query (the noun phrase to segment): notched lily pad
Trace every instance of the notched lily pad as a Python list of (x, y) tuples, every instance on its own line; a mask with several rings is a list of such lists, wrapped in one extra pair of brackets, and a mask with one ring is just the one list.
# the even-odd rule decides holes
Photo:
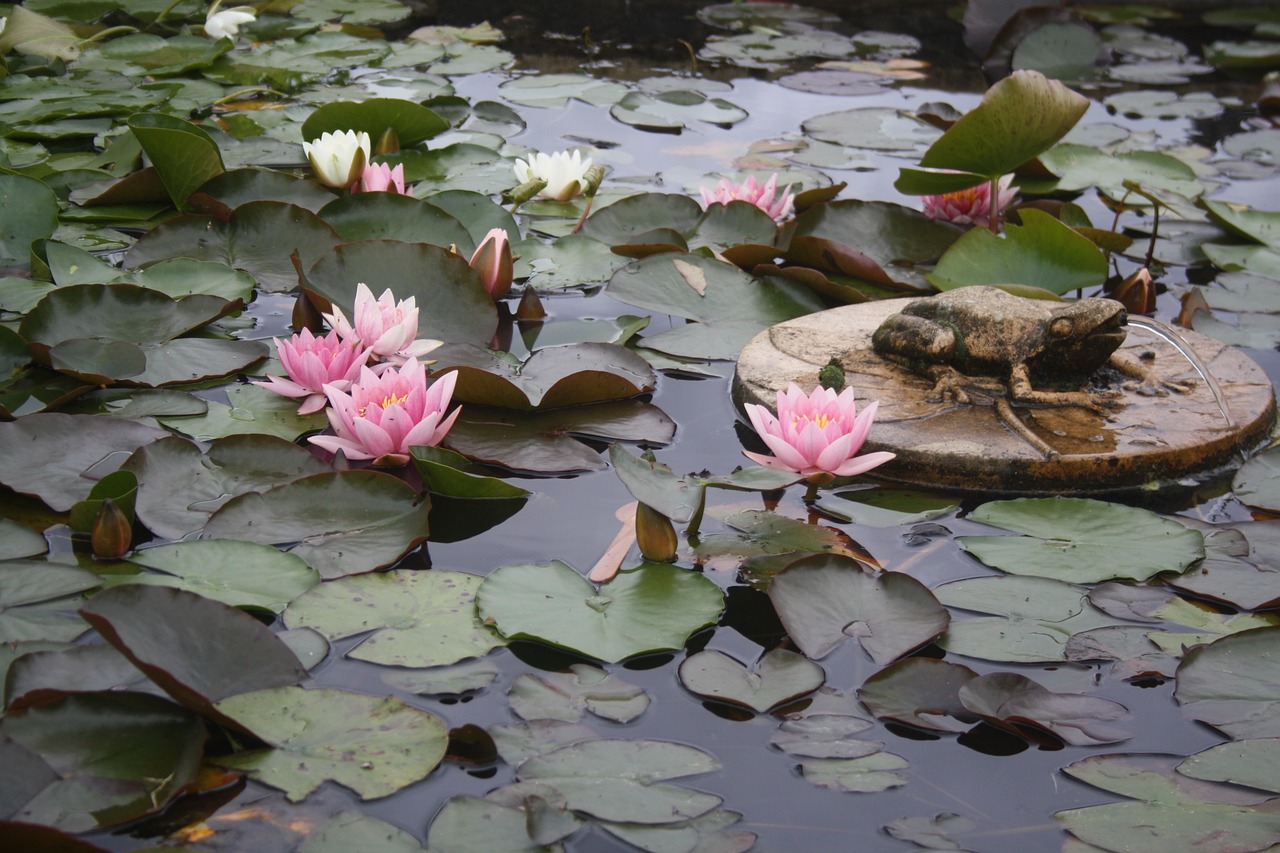
[(745, 708), (762, 714), (795, 700), (821, 687), (825, 680), (825, 672), (822, 667), (799, 654), (782, 649), (775, 649), (766, 653), (749, 669), (726, 654), (713, 650), (701, 651), (686, 658), (679, 667), (679, 676), (683, 685), (692, 692), (709, 699)]
[(569, 673), (522, 674), (515, 679), (509, 692), (510, 705), (513, 712), (525, 720), (559, 720), (576, 723), (587, 713), (619, 723), (629, 722), (642, 714), (650, 705), (650, 698), (644, 689), (596, 667), (583, 664), (572, 664)]

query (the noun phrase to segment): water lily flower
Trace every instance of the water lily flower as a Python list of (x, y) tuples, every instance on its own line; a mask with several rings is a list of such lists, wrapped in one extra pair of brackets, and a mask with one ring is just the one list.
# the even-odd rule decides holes
[(435, 446), (442, 440), (457, 418), (460, 408), (446, 414), (457, 379), (457, 371), (452, 371), (428, 383), (422, 363), (410, 358), (402, 367), (377, 374), (366, 366), (347, 392), (329, 384), (324, 388), (331, 407), (327, 412), (335, 435), (312, 436), (308, 441), (335, 454), (340, 451), (350, 460), (375, 459), (375, 464), (398, 465), (408, 461), (409, 448), (416, 446)]
[(406, 195), (410, 194), (405, 185), (403, 164), (398, 164), (393, 168), (384, 163), (367, 164), (361, 175), (355, 190), (359, 192), (378, 192), (383, 191)]
[(792, 382), (786, 391), (778, 391), (776, 418), (765, 406), (747, 403), (746, 408), (753, 427), (774, 454), (770, 456), (744, 451), (744, 455), (763, 466), (798, 473), (810, 478), (853, 476), (870, 470), (895, 458), (895, 453), (881, 451), (858, 455), (873, 422), (879, 402), (872, 402), (859, 414), (856, 409), (852, 387), (839, 392), (819, 386), (808, 397)]
[(592, 160), (581, 156), (580, 152), (576, 150), (572, 152), (559, 151), (552, 154), (536, 153), (527, 160), (517, 159), (514, 165), (515, 176), (521, 184), (543, 179), (547, 185), (538, 193), (539, 197), (562, 201), (567, 201), (587, 191), (590, 181), (587, 173), (592, 167)]
[[(989, 180), (966, 189), (938, 195), (926, 195), (922, 197), (923, 213), (930, 218), (946, 220), (963, 225), (988, 223), (991, 212), (991, 188)], [(1004, 175), (998, 180), (997, 213), (1002, 211), (1013, 201), (1017, 191), (1011, 188), (1013, 175)]]
[(363, 174), (370, 157), (371, 144), (368, 132), (347, 131), (325, 132), (317, 139), (309, 142), (304, 141), (303, 146), (316, 176), (325, 185), (338, 188), (346, 188), (357, 182)]
[(495, 301), (509, 293), (513, 278), (513, 259), (507, 232), (501, 228), (493, 228), (486, 235), (469, 260), (469, 265), (478, 272), (486, 290)]
[(343, 340), (336, 330), (323, 337), (316, 337), (306, 328), (288, 340), (274, 339), (277, 354), (285, 369), (288, 379), (268, 374), (268, 380), (251, 383), (286, 397), (304, 398), (298, 410), (299, 416), (318, 412), (327, 402), (325, 386), (346, 390), (368, 360), (369, 350), (360, 346), (357, 339)]
[(749, 176), (740, 186), (726, 179), (721, 179), (716, 185), (714, 191), (700, 186), (704, 209), (715, 203), (726, 204), (735, 200), (742, 200), (754, 205), (776, 220), (785, 219), (791, 215), (794, 204), (790, 186), (784, 189), (782, 196), (775, 198), (777, 192), (778, 174), (774, 173), (761, 187), (753, 176)]
[(354, 309), (354, 324), (349, 322), (342, 310), (335, 305), (331, 314), (322, 315), (343, 340), (355, 340), (367, 348), (372, 355), (397, 365), (414, 358), (422, 357), (441, 345), (441, 341), (429, 339), (417, 340), (418, 312), (414, 296), (397, 302), (389, 288), (375, 300), (371, 291), (363, 281), (357, 287)]
[(237, 35), (241, 25), (253, 22), (256, 18), (252, 8), (243, 6), (219, 10), (221, 0), (216, 0), (208, 9), (204, 29), (207, 35), (212, 39), (230, 38), (234, 39)]

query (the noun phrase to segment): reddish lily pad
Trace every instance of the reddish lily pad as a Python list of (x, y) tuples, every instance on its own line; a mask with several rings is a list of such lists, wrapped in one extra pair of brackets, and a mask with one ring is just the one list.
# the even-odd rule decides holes
[(1013, 673), (990, 673), (970, 680), (958, 688), (957, 695), (964, 707), (987, 722), (1021, 736), (1029, 728), (1044, 731), (1070, 744), (1081, 746), (1112, 743), (1129, 738), (1127, 733), (1108, 726), (1104, 722), (1131, 718), (1127, 709), (1117, 703), (1099, 697), (1050, 691), (1024, 676)]
[(390, 565), (427, 538), (430, 503), (400, 479), (384, 473), (367, 470), (353, 470), (310, 475), (260, 492), (248, 492), (231, 499), (213, 514), (204, 528), (202, 538), (215, 539), (233, 538), (283, 547), (301, 557), (326, 580), (364, 572)]
[(963, 705), (958, 696), (959, 689), (977, 677), (977, 673), (961, 665), (925, 658), (909, 658), (890, 665), (866, 680), (858, 692), (858, 698), (879, 718), (923, 729), (950, 732), (964, 731), (980, 718)]
[(73, 611), (84, 599), (83, 593), (102, 585), (101, 578), (92, 572), (70, 566), (23, 560), (0, 563), (0, 643), (16, 643), (30, 641), (73, 641), (87, 630), (87, 626)]

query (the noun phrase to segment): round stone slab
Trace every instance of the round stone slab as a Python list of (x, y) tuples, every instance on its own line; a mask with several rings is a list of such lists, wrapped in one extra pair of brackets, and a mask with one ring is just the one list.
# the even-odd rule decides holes
[(1135, 381), (1107, 369), (1099, 374), (1109, 391), (1120, 391), (1116, 406), (1104, 414), (1072, 405), (1009, 405), (1004, 381), (979, 376), (966, 386), (971, 403), (928, 402), (934, 380), (874, 353), (870, 341), (875, 328), (911, 300), (899, 299), (845, 306), (791, 320), (759, 333), (741, 352), (733, 385), (735, 403), (761, 403), (773, 410), (777, 393), (793, 381), (807, 392), (817, 385), (818, 371), (834, 357), (843, 367), (860, 404), (879, 400), (879, 412), (863, 450), (894, 451), (898, 458), (874, 471), (876, 477), (910, 485), (976, 492), (1018, 494), (1109, 493), (1169, 485), (1240, 464), (1246, 453), (1267, 438), (1276, 413), (1273, 386), (1261, 367), (1238, 350), (1190, 330), (1174, 330), (1192, 347), (1219, 385), (1234, 425), (1228, 423), (1206, 382), (1174, 346), (1146, 328), (1131, 325), (1120, 351), (1140, 359), (1162, 379), (1194, 383), (1192, 391), (1161, 396), (1138, 394)]

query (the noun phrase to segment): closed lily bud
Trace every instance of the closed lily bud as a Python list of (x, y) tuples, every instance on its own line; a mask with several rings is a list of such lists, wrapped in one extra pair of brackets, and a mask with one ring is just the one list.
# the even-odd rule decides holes
[(469, 264), (480, 276), (483, 284), (492, 299), (496, 300), (506, 295), (510, 289), (513, 277), (513, 258), (507, 233), (503, 228), (494, 228), (489, 231), (470, 259)]
[(383, 155), (395, 153), (401, 150), (400, 140), (397, 132), (394, 127), (388, 127), (379, 138), (373, 150), (373, 154), (378, 155)]
[(523, 322), (528, 321), (542, 321), (548, 315), (535, 289), (530, 285), (526, 285), (516, 310), (516, 319)]
[(668, 517), (642, 502), (638, 502), (636, 513), (636, 537), (642, 556), (647, 560), (655, 562), (673, 562), (676, 558), (678, 539), (673, 525)]
[(1114, 298), (1125, 306), (1126, 310), (1134, 314), (1149, 314), (1154, 312), (1156, 307), (1156, 288), (1149, 270), (1145, 267), (1140, 269), (1122, 281), (1116, 288)]
[(93, 554), (98, 558), (113, 559), (123, 556), (130, 548), (133, 535), (132, 523), (126, 514), (109, 498), (103, 500), (91, 532), (91, 543)]

